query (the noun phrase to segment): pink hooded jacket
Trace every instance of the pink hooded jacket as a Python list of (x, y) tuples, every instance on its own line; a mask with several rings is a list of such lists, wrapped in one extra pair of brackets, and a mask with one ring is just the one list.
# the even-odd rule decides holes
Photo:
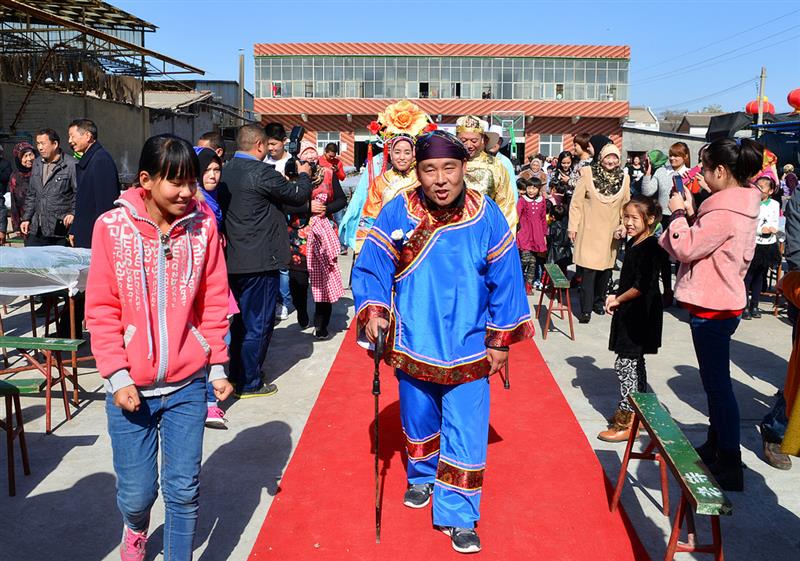
[(178, 383), (196, 374), (210, 364), (209, 380), (225, 378), (222, 365), (228, 362), (227, 348), (223, 339), (228, 329), (228, 284), (226, 267), (214, 217), (194, 201), (190, 202), (186, 215), (175, 221), (168, 234), (162, 234), (146, 212), (143, 189), (133, 188), (125, 192), (116, 202), (117, 208), (102, 214), (94, 225), (91, 260), (86, 291), (86, 320), (98, 369), (112, 392), (134, 383), (140, 389)]
[(710, 310), (731, 311), (743, 309), (748, 303), (743, 281), (754, 253), (755, 241), (753, 234), (756, 230), (760, 199), (760, 193), (754, 188), (727, 188), (714, 194), (702, 203), (693, 227), (689, 227), (685, 218), (675, 218), (660, 239), (660, 245), (680, 263), (675, 290), (675, 297), (679, 302)]

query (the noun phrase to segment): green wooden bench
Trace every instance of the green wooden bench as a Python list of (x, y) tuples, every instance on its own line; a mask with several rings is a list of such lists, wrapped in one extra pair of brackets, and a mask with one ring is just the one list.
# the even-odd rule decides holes
[(16, 492), (15, 485), (15, 477), (14, 440), (18, 438), (20, 447), (23, 466), (23, 472), (26, 476), (31, 473), (27, 451), (20, 401), (20, 394), (35, 393), (40, 391), (39, 381), (32, 379), (25, 379), (17, 380), (10, 380), (0, 381), (0, 396), (4, 397), (6, 414), (5, 421), (0, 420), (0, 429), (6, 432), (8, 464), (8, 476), (9, 496), (15, 496)]
[[(630, 435), (611, 504), (612, 512), (617, 507), (625, 480), (630, 459), (656, 460), (660, 463), (662, 471), (662, 494), (665, 514), (668, 514), (668, 493), (665, 466), (669, 467), (681, 490), (681, 498), (674, 520), (664, 561), (672, 561), (676, 552), (710, 553), (719, 561), (723, 560), (722, 541), (719, 516), (732, 514), (732, 505), (694, 449), (668, 412), (653, 393), (633, 393), (628, 397), (635, 413)], [(711, 516), (712, 543), (707, 545), (697, 544), (694, 514)], [(642, 453), (632, 451), (640, 425), (644, 427), (652, 440)], [(688, 538), (686, 543), (678, 542), (685, 520)]]
[[(552, 262), (544, 265), (545, 270), (542, 281), (542, 286), (538, 305), (536, 309), (536, 319), (538, 319), (545, 294), (547, 294), (549, 301), (546, 319), (545, 326), (542, 332), (543, 339), (546, 339), (549, 331), (553, 312), (558, 312), (560, 319), (564, 319), (564, 312), (567, 312), (569, 322), (570, 338), (575, 340), (571, 302), (569, 295), (570, 282), (558, 266)], [(554, 308), (554, 303), (557, 304)]]
[[(28, 365), (0, 370), (0, 375), (35, 369), (42, 373), (45, 377), (46, 407), (46, 432), (51, 433), (51, 396), (53, 384), (59, 384), (61, 388), (67, 421), (71, 419), (68, 394), (65, 382), (69, 377), (73, 387), (73, 402), (77, 407), (79, 399), (77, 373), (74, 369), (71, 374), (65, 367), (62, 356), (63, 352), (75, 353), (84, 342), (83, 340), (73, 339), (1, 336), (0, 341), (0, 348), (15, 348), (28, 361)], [(34, 357), (32, 351), (41, 351), (45, 358), (44, 365)], [(52, 376), (53, 358), (55, 358), (57, 375)]]

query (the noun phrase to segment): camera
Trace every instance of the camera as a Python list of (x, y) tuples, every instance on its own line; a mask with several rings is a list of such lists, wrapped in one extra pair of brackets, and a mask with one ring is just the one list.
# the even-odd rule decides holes
[(309, 163), (312, 177), (316, 172), (317, 163), (313, 162), (306, 162), (299, 159), (299, 154), (302, 140), (305, 133), (304, 126), (293, 126), (289, 137), (289, 141), (285, 144), (285, 149), (290, 155), (290, 159), (286, 162), (285, 169), (285, 175), (288, 177), (296, 177), (299, 175), (297, 169), (298, 163)]

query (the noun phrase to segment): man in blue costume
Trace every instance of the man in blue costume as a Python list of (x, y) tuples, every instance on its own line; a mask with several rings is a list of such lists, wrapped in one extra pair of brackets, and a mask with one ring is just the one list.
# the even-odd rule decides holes
[(476, 532), (488, 439), (489, 415), (489, 376), (501, 370), (507, 361), (509, 345), (534, 335), (518, 253), (505, 216), (492, 200), (465, 186), (464, 177), (468, 153), (462, 142), (446, 132), (436, 131), (421, 136), (415, 145), (420, 187), (397, 196), (382, 209), (356, 262), (352, 281), (360, 337), (374, 343), (379, 327), (387, 331), (385, 361), (395, 368), (399, 384), (401, 417), (408, 456), (408, 485), (403, 504), (412, 508), (424, 508), (433, 497), (433, 525), (450, 536), (454, 550), (465, 554), (480, 551), (480, 541)]

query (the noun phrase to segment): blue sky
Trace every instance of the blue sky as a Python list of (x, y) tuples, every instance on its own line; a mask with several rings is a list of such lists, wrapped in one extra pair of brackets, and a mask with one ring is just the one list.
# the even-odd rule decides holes
[(767, 67), (766, 94), (779, 112), (790, 110), (785, 98), (788, 92), (800, 86), (800, 4), (796, 1), (685, 1), (657, 2), (643, 1), (547, 2), (488, 0), (408, 0), (401, 2), (329, 0), (325, 1), (281, 2), (242, 0), (110, 0), (114, 5), (160, 27), (146, 38), (148, 47), (205, 70), (209, 79), (238, 79), (238, 49), (246, 55), (246, 88), (253, 90), (253, 44), (261, 42), (328, 42), (519, 43), (627, 45), (631, 47), (630, 100), (633, 105), (648, 105), (656, 111), (667, 109), (699, 109), (715, 103), (730, 111), (739, 110), (757, 95), (758, 77), (762, 65)]

